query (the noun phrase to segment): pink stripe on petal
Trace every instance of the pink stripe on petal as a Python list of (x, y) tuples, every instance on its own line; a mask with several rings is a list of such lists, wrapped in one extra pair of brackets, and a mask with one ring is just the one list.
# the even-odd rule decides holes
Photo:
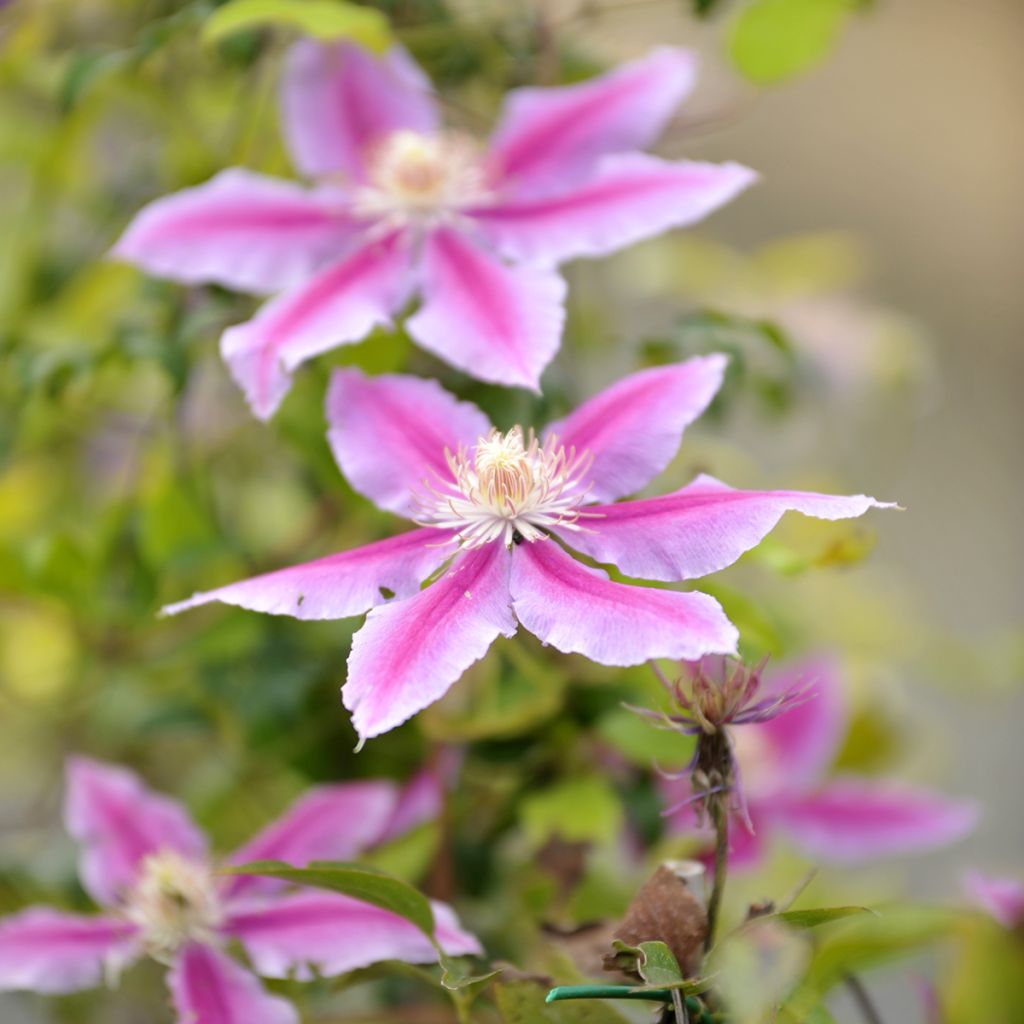
[(43, 993), (68, 993), (102, 985), (135, 956), (134, 929), (124, 921), (111, 918), (78, 916), (43, 907), (34, 907), (0, 920), (0, 990), (25, 989)]
[(382, 844), (397, 838), (409, 831), (439, 817), (442, 809), (443, 797), (442, 782), (437, 771), (424, 769), (413, 777), (400, 791), (398, 802), (391, 817), (379, 839)]
[(425, 494), (424, 481), (436, 486), (439, 477), (452, 478), (444, 456), (445, 449), (456, 452), (460, 444), (470, 446), (491, 429), (488, 419), (474, 404), (459, 401), (435, 381), (402, 375), (366, 376), (354, 368), (335, 371), (327, 398), (326, 409), (330, 428), (328, 437), (338, 465), (354, 489), (381, 507), (407, 517), (415, 513), (414, 493)]
[(365, 157), (374, 144), (393, 131), (403, 129), (432, 133), (438, 126), (439, 116), (429, 81), (403, 49), (397, 47), (380, 57), (349, 43), (327, 44), (305, 39), (295, 44), (289, 53), (281, 93), (283, 127), (295, 164), (302, 172), (315, 178), (341, 173), (357, 180), (363, 176)]
[[(385, 960), (398, 960), (410, 963), (436, 963), (437, 953), (424, 934), (407, 920), (375, 906), (333, 893), (302, 892), (269, 902), (240, 905), (233, 910), (224, 931), (242, 943), (256, 970), (263, 976), (310, 978), (313, 968), (325, 977), (340, 974)], [(449, 955), (480, 954), (480, 942), (460, 927), (451, 909), (434, 903), (437, 939)]]
[(221, 353), (257, 417), (265, 419), (273, 414), (289, 389), (291, 373), (305, 360), (341, 345), (359, 341), (376, 326), (388, 324), (393, 313), (406, 299), (412, 286), (408, 247), (400, 233), (367, 243), (326, 268), (311, 279), (265, 304), (251, 321), (227, 329), (221, 339)]
[(122, 768), (104, 764), (82, 757), (72, 757), (67, 762), (64, 817), (67, 830), (82, 846), (79, 871), (83, 885), (98, 903), (112, 905), (137, 881), (140, 864), (146, 856), (164, 850), (174, 850), (189, 858), (202, 859), (206, 856), (206, 842), (184, 809), (174, 800), (149, 790), (134, 773)]
[(1000, 878), (989, 876), (977, 871), (969, 871), (965, 879), (965, 887), (970, 898), (1006, 928), (1015, 928), (1024, 921), (1024, 883), (1012, 878)]
[(879, 502), (865, 495), (837, 496), (794, 491), (747, 491), (734, 489), (709, 476), (703, 474), (681, 490), (659, 497), (588, 508), (602, 518), (587, 520), (592, 532), (574, 533), (568, 541), (579, 550), (602, 562), (612, 563), (628, 575), (667, 582), (700, 577), (724, 568), (759, 543), (775, 526), (786, 511), (796, 511), (815, 518), (830, 520), (857, 517), (872, 508), (896, 508), (895, 504)]
[(567, 192), (547, 197), (512, 201), (470, 212), (490, 244), (509, 259), (532, 261), (548, 265), (575, 258), (603, 256), (667, 230), (694, 224), (735, 197), (757, 179), (755, 173), (740, 165), (666, 161), (640, 153), (611, 155), (602, 159), (593, 176)]
[(668, 465), (677, 453), (685, 428), (701, 415), (721, 386), (726, 366), (726, 357), (716, 354), (692, 358), (678, 364), (639, 371), (624, 378), (585, 402), (563, 420), (550, 424), (543, 433), (545, 437), (557, 436), (567, 448), (590, 452), (595, 457), (588, 478), (594, 482), (589, 494), (594, 501), (610, 501), (634, 492), (647, 484)]
[(664, 47), (583, 83), (553, 88), (524, 88), (510, 92), (492, 141), (491, 156), (496, 173), (503, 175), (518, 195), (538, 194), (566, 187), (588, 174), (601, 155), (646, 147), (662, 132), (682, 99), (691, 91), (696, 77), (696, 62), (692, 52)]
[[(262, 860), (279, 860), (300, 868), (313, 860), (352, 860), (375, 843), (387, 829), (398, 804), (399, 795), (395, 784), (382, 780), (339, 784), (314, 788), (300, 798), (276, 821), (265, 828), (228, 859), (231, 864), (242, 864)], [(274, 891), (282, 886), (276, 880), (245, 876), (232, 878), (227, 889), (232, 899), (243, 893)]]
[(452, 229), (434, 230), (425, 243), (422, 270), (423, 307), (406, 323), (408, 331), (422, 347), (477, 379), (538, 390), (540, 374), (552, 359), (561, 342), (566, 284), (554, 270), (508, 265)]
[(184, 601), (164, 607), (163, 614), (175, 614), (194, 607), (217, 601), (264, 613), (288, 615), (301, 619), (337, 619), (357, 615), (390, 599), (383, 591), (402, 597), (418, 592), (420, 583), (451, 555), (451, 548), (445, 546), (453, 536), (441, 529), (418, 529), (351, 550), (200, 593)]
[(611, 582), (603, 571), (579, 564), (553, 541), (539, 541), (514, 548), (511, 581), (513, 608), (521, 624), (542, 641), (566, 653), (580, 653), (601, 664), (624, 666), (639, 664), (650, 658), (696, 658), (711, 652), (733, 652), (739, 635), (716, 601), (704, 594), (659, 590)]
[(509, 554), (501, 545), (494, 543), (464, 553), (440, 579), (415, 596), (372, 611), (354, 638), (348, 662), (348, 678), (342, 689), (343, 703), (352, 712), (353, 724), (363, 740), (387, 732), (441, 697), (469, 666), (482, 657), (500, 633), (510, 637), (517, 629), (509, 606), (508, 587)]
[(272, 179), (240, 168), (224, 170), (204, 184), (156, 200), (138, 213), (114, 248), (111, 255), (141, 267), (149, 273), (189, 284), (216, 283), (243, 291), (268, 292), (294, 286), (346, 249), (354, 238), (355, 224), (339, 209), (339, 197), (311, 192), (294, 183)]
[(299, 1015), (291, 1004), (266, 992), (255, 976), (221, 952), (206, 946), (192, 944), (183, 949), (168, 976), (173, 1005), (178, 1015), (178, 1024), (299, 1024)]
[(963, 837), (974, 827), (978, 814), (976, 806), (969, 802), (950, 799), (932, 791), (887, 781), (862, 780), (850, 777), (832, 781), (815, 793), (803, 796), (781, 797), (765, 802), (765, 808), (778, 828), (785, 831), (794, 844), (813, 857), (839, 863), (855, 863), (879, 857), (925, 851), (949, 844)]

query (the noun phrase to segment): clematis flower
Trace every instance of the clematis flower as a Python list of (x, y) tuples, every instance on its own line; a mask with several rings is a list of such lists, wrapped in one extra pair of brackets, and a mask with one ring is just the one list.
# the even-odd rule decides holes
[(316, 184), (308, 188), (233, 167), (206, 183), (155, 201), (135, 217), (113, 254), (152, 273), (187, 283), (213, 282), (243, 291), (278, 293), (251, 321), (230, 328), (222, 337), (222, 353), (257, 417), (270, 417), (290, 388), (290, 375), (305, 359), (359, 339), (385, 324), (417, 293), (423, 301), (405, 326), (418, 345), (479, 379), (534, 389), (561, 342), (566, 285), (554, 267), (571, 258), (604, 255), (644, 238), (699, 220), (749, 186), (755, 175), (741, 165), (667, 161), (640, 152), (658, 136), (696, 79), (693, 55), (666, 47), (584, 83), (558, 88), (525, 88), (510, 93), (487, 149), (463, 134), (444, 128), (426, 77), (399, 47), (379, 59), (350, 44), (329, 45), (303, 40), (289, 54), (281, 94), (285, 137), (298, 170)]
[[(828, 659), (816, 659), (790, 668), (764, 680), (762, 692), (766, 698), (801, 692), (805, 698), (791, 703), (782, 715), (736, 728), (730, 737), (743, 779), (744, 815), (734, 810), (734, 827), (730, 828), (730, 867), (752, 867), (760, 861), (770, 835), (782, 834), (807, 855), (824, 861), (854, 863), (885, 855), (918, 852), (948, 844), (966, 834), (976, 822), (977, 812), (973, 803), (946, 798), (933, 791), (887, 779), (870, 779), (853, 776), (827, 777), (847, 729), (847, 714), (837, 669)], [(670, 781), (665, 785), (669, 826), (675, 833), (700, 833), (700, 824), (685, 783)]]
[[(616, 503), (616, 499), (642, 488), (672, 461), (685, 427), (703, 411), (721, 385), (726, 359), (715, 355), (634, 373), (591, 399), (538, 437), (518, 426), (501, 433), (474, 405), (457, 400), (433, 381), (397, 375), (368, 378), (352, 368), (336, 371), (327, 399), (330, 441), (338, 464), (353, 488), (386, 510), (414, 520), (419, 528), (360, 548), (200, 594), (165, 610), (172, 613), (213, 601), (305, 619), (341, 618), (371, 612), (354, 638), (342, 697), (363, 740), (389, 730), (439, 698), (500, 634), (511, 636), (520, 624), (546, 644), (606, 665), (630, 666), (654, 657), (691, 659), (735, 649), (738, 633), (711, 596), (612, 582), (604, 571), (577, 562), (563, 544), (632, 576), (661, 581), (683, 581), (722, 569), (760, 541), (788, 509), (828, 520), (859, 515), (879, 503), (865, 496), (838, 497), (789, 491), (739, 491), (703, 474), (680, 491), (657, 498)], [(421, 583), (450, 561), (445, 571), (422, 591)]]
[(973, 902), (983, 909), (1005, 928), (1012, 929), (1024, 924), (1024, 883), (1012, 878), (994, 877), (975, 870), (968, 873), (964, 883), (966, 891)]
[[(180, 1024), (298, 1024), (299, 1017), (291, 1004), (264, 991), (255, 976), (227, 955), (225, 947), (234, 940), (244, 949), (255, 973), (271, 978), (312, 978), (312, 971), (334, 975), (390, 958), (420, 964), (436, 960), (436, 952), (419, 930), (399, 916), (342, 895), (311, 890), (295, 892), (272, 880), (248, 876), (215, 876), (204, 838), (177, 802), (149, 790), (131, 771), (78, 757), (68, 761), (65, 823), (82, 847), (79, 871), (84, 888), (105, 911), (95, 917), (35, 906), (0, 921), (0, 990), (29, 989), (45, 993), (65, 993), (93, 987), (114, 979), (122, 968), (143, 955), (169, 965), (168, 984)], [(314, 859), (346, 859), (433, 812), (420, 781), (404, 794), (387, 781), (370, 781), (316, 788), (298, 800), (286, 814), (227, 859), (229, 864), (276, 858), (300, 866)], [(478, 941), (462, 929), (449, 906), (434, 904), (438, 940), (446, 951), (456, 955), (480, 953)]]

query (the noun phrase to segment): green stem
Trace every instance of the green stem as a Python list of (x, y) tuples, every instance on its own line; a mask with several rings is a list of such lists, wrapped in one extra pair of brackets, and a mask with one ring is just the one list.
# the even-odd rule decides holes
[(716, 836), (712, 890), (707, 905), (707, 926), (704, 944), (705, 951), (709, 950), (713, 944), (726, 877), (728, 854), (728, 813), (719, 800), (711, 800), (710, 811), (715, 829)]

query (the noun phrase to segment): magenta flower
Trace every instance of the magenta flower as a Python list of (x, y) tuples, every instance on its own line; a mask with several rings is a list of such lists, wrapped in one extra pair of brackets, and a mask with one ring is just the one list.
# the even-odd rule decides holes
[[(674, 494), (618, 504), (615, 500), (643, 487), (672, 461), (686, 426), (704, 410), (721, 384), (726, 359), (717, 354), (632, 374), (593, 398), (537, 438), (518, 427), (501, 434), (474, 405), (458, 401), (433, 381), (397, 375), (368, 378), (355, 370), (337, 370), (328, 395), (329, 438), (339, 465), (353, 487), (382, 508), (418, 522), (419, 529), (344, 553), (207, 592), (166, 609), (171, 613), (213, 601), (305, 619), (343, 618), (372, 610), (354, 639), (342, 698), (364, 740), (393, 728), (440, 697), (501, 633), (511, 637), (519, 623), (547, 644), (607, 665), (635, 665), (653, 657), (692, 659), (734, 649), (738, 634), (715, 600), (703, 594), (625, 585), (575, 560), (558, 541), (631, 576), (661, 581), (683, 581), (722, 569), (760, 541), (788, 508), (826, 520), (859, 515), (878, 503), (864, 496), (840, 497), (794, 492), (738, 491), (704, 475)], [(423, 591), (420, 585), (450, 559), (448, 569)]]
[[(145, 954), (169, 966), (168, 981), (179, 1024), (298, 1024), (298, 1015), (289, 1003), (264, 991), (255, 976), (227, 955), (224, 946), (237, 940), (255, 972), (267, 977), (309, 979), (314, 971), (335, 975), (391, 958), (419, 964), (436, 960), (436, 952), (419, 930), (401, 917), (348, 897), (316, 890), (292, 891), (272, 880), (246, 876), (214, 876), (205, 840), (179, 803), (148, 790), (133, 772), (78, 757), (68, 763), (65, 820), (69, 832), (82, 844), (79, 874), (86, 891), (107, 910), (100, 916), (83, 916), (37, 906), (0, 921), (0, 988), (64, 994), (114, 980), (122, 968)], [(434, 812), (420, 784), (403, 793), (386, 781), (369, 781), (314, 789), (229, 859), (228, 864), (275, 858), (301, 867), (313, 859), (346, 859)], [(478, 941), (462, 929), (449, 906), (434, 904), (438, 941), (453, 955), (480, 953)]]
[[(730, 734), (743, 781), (743, 797), (751, 828), (737, 812), (730, 831), (730, 867), (748, 867), (760, 862), (769, 836), (780, 832), (806, 854), (816, 859), (840, 863), (853, 863), (880, 856), (921, 851), (945, 845), (965, 835), (974, 825), (977, 815), (975, 805), (888, 779), (867, 779), (854, 776), (826, 777), (847, 730), (847, 713), (836, 667), (827, 659), (816, 659), (766, 678), (761, 692), (766, 696), (803, 692), (810, 698), (793, 703), (783, 715), (737, 728)], [(694, 803), (687, 801), (686, 783), (667, 782), (666, 799), (674, 806), (668, 817), (670, 828), (679, 833), (700, 833)]]
[(971, 900), (993, 917), (997, 922), (1006, 928), (1013, 929), (1024, 924), (1024, 883), (1012, 878), (995, 877), (976, 871), (971, 871), (966, 876), (965, 887)]
[(550, 89), (527, 88), (510, 93), (486, 153), (466, 136), (443, 128), (429, 83), (405, 52), (397, 47), (380, 59), (349, 44), (329, 46), (303, 40), (290, 53), (282, 91), (283, 129), (296, 167), (319, 184), (309, 189), (235, 167), (198, 186), (156, 201), (138, 214), (113, 253), (158, 275), (189, 283), (214, 282), (244, 291), (279, 293), (252, 321), (230, 328), (222, 338), (222, 353), (257, 416), (270, 417), (290, 387), (291, 371), (310, 357), (362, 338), (376, 325), (385, 325), (417, 292), (423, 304), (405, 326), (419, 345), (478, 379), (533, 388), (560, 345), (566, 284), (553, 267), (571, 258), (602, 255), (705, 216), (749, 185), (755, 176), (741, 165), (667, 161), (639, 152), (658, 136), (695, 81), (695, 59), (686, 51), (664, 48), (582, 84)]

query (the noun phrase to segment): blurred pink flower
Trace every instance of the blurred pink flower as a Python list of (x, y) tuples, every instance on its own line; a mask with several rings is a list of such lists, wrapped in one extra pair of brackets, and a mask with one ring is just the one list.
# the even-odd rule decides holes
[[(225, 954), (228, 943), (239, 942), (255, 972), (267, 977), (310, 979), (314, 973), (339, 974), (389, 958), (415, 963), (436, 961), (436, 952), (419, 930), (401, 917), (346, 896), (317, 890), (294, 891), (273, 880), (248, 876), (215, 876), (203, 837), (179, 803), (151, 791), (129, 770), (75, 757), (67, 767), (66, 827), (82, 846), (79, 871), (83, 887), (106, 911), (100, 916), (84, 916), (38, 906), (0, 920), (0, 989), (29, 989), (46, 993), (66, 993), (113, 981), (122, 968), (144, 954), (168, 965), (170, 991), (180, 1024), (299, 1024), (291, 1004), (264, 991), (255, 976)], [(388, 836), (409, 798), (389, 781), (367, 781), (312, 789), (227, 861), (238, 864), (266, 858), (301, 866), (314, 859), (348, 859)], [(434, 904), (438, 941), (453, 955), (480, 953), (478, 941), (462, 929), (449, 906)], [(434, 812), (437, 802), (424, 801), (423, 779), (415, 781), (412, 799), (419, 809), (417, 817), (403, 816), (406, 827)]]
[(1018, 880), (1009, 878), (998, 878), (975, 871), (970, 871), (965, 880), (965, 887), (971, 900), (985, 910), (997, 921), (1006, 928), (1012, 929), (1024, 923), (1024, 884)]
[[(828, 520), (861, 515), (879, 502), (865, 496), (839, 497), (790, 491), (737, 491), (703, 474), (680, 491), (656, 498), (614, 503), (648, 484), (675, 456), (685, 427), (700, 415), (721, 385), (726, 359), (713, 355), (635, 373), (595, 396), (537, 438), (517, 427), (502, 435), (474, 405), (458, 401), (435, 382), (396, 374), (369, 378), (354, 370), (337, 370), (327, 397), (329, 437), (336, 459), (353, 488), (384, 509), (415, 520), (422, 528), (363, 547), (197, 595), (166, 610), (172, 613), (213, 601), (305, 619), (344, 618), (372, 610), (353, 642), (342, 698), (364, 740), (393, 728), (440, 697), (501, 633), (511, 637), (519, 623), (547, 644), (603, 664), (627, 666), (655, 657), (690, 659), (735, 649), (738, 634), (715, 600), (703, 594), (625, 585), (573, 559), (551, 534), (598, 562), (612, 563), (627, 576), (678, 582), (722, 569), (760, 541), (788, 509)], [(454, 556), (450, 567), (426, 590), (420, 584)]]
[[(946, 798), (936, 792), (887, 779), (870, 779), (854, 776), (826, 777), (847, 730), (848, 717), (835, 664), (824, 658), (793, 666), (765, 680), (764, 693), (778, 695), (802, 691), (808, 697), (773, 719), (741, 727), (732, 732), (732, 741), (742, 778), (749, 828), (739, 815), (730, 833), (730, 867), (752, 866), (761, 860), (767, 838), (777, 831), (812, 858), (841, 863), (852, 863), (886, 855), (920, 851), (948, 844), (970, 831), (978, 814), (973, 803)], [(665, 784), (666, 798), (673, 806), (668, 813), (670, 828), (680, 834), (700, 831), (695, 807), (687, 798), (687, 784), (671, 780)]]
[(565, 283), (554, 267), (569, 259), (604, 255), (644, 238), (699, 220), (749, 186), (755, 175), (741, 165), (665, 161), (640, 151), (659, 135), (695, 80), (695, 60), (688, 52), (664, 47), (595, 79), (566, 87), (512, 91), (486, 151), (465, 135), (443, 129), (428, 80), (399, 47), (379, 59), (349, 44), (329, 45), (303, 40), (290, 53), (282, 90), (283, 127), (296, 167), (319, 184), (310, 189), (233, 167), (200, 186), (157, 200), (135, 217), (113, 254), (159, 275), (190, 283), (214, 282), (240, 290), (279, 294), (249, 322), (229, 328), (222, 338), (222, 353), (257, 416), (270, 417), (290, 387), (290, 375), (305, 359), (359, 339), (386, 323), (418, 292), (424, 304), (405, 326), (418, 344), (478, 379), (538, 389), (540, 374), (558, 349), (563, 324)]

